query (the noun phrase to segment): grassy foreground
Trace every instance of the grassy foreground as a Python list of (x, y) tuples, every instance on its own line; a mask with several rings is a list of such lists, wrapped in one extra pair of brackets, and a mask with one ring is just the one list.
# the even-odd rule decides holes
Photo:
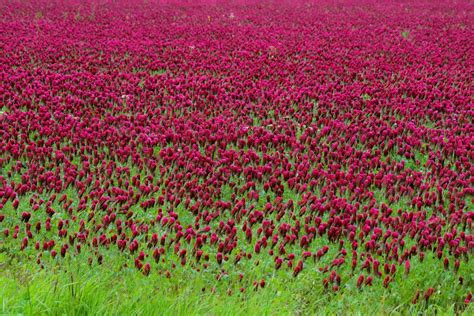
[[(98, 315), (120, 314), (125, 315), (153, 314), (158, 315), (180, 315), (209, 314), (213, 315), (328, 314), (360, 314), (364, 315), (411, 314), (472, 315), (474, 311), (471, 304), (445, 304), (456, 300), (454, 296), (460, 296), (464, 294), (458, 280), (450, 274), (445, 274), (438, 261), (433, 259), (430, 264), (416, 265), (409, 277), (397, 276), (396, 280), (386, 289), (381, 286), (365, 287), (362, 291), (356, 287), (355, 277), (344, 285), (339, 292), (324, 289), (321, 284), (321, 273), (315, 270), (307, 273), (304, 278), (295, 278), (286, 271), (278, 271), (268, 278), (264, 288), (260, 286), (255, 290), (239, 291), (243, 281), (239, 281), (239, 267), (220, 280), (216, 280), (213, 273), (197, 273), (190, 269), (177, 269), (172, 272), (175, 277), (169, 279), (163, 275), (155, 274), (146, 277), (138, 275), (134, 268), (123, 268), (107, 265), (90, 265), (75, 258), (66, 258), (67, 264), (53, 266), (41, 271), (25, 262), (5, 263), (1, 267), (0, 280), (1, 313), (35, 315), (39, 314)], [(433, 286), (436, 291), (426, 304), (421, 290), (418, 304), (412, 304), (414, 288), (425, 289)], [(471, 276), (466, 282), (472, 283), (472, 278), (468, 265), (464, 265), (464, 270), (459, 272)], [(256, 277), (260, 272), (254, 271)], [(2, 262), (6, 261), (2, 254)]]

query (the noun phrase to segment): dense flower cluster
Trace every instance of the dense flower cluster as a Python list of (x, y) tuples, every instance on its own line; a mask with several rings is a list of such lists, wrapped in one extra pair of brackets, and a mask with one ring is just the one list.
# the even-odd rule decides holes
[[(218, 280), (238, 265), (257, 266), (265, 262), (260, 278), (249, 280), (251, 289), (265, 288), (268, 272), (286, 270), (298, 279), (308, 270), (320, 269), (323, 286), (332, 292), (349, 282), (360, 288), (371, 286), (390, 287), (397, 275), (408, 277), (415, 266), (423, 265), (427, 256), (440, 261), (448, 273), (455, 274), (473, 258), (474, 141), (472, 94), (472, 13), (467, 2), (354, 2), (282, 3), (203, 5), (158, 4), (151, 1), (120, 1), (105, 5), (100, 2), (64, 1), (60, 5), (43, 1), (1, 2), (0, 27), (0, 244), (10, 256), (27, 256), (42, 268), (71, 256), (88, 258), (91, 265), (106, 264), (110, 252), (126, 266), (134, 267), (144, 275), (158, 274), (171, 278), (176, 268), (214, 271)], [(436, 295), (435, 288), (414, 289), (414, 303)], [(466, 304), (472, 299), (463, 275), (458, 276)]]

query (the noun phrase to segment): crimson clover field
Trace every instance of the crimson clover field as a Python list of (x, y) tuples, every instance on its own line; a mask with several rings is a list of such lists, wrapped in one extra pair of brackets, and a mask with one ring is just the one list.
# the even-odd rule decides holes
[(190, 315), (427, 314), (474, 314), (471, 291), (474, 285), (474, 125), (473, 44), (474, 4), (469, 1), (158, 1), (0, 0), (0, 314), (137, 315)]

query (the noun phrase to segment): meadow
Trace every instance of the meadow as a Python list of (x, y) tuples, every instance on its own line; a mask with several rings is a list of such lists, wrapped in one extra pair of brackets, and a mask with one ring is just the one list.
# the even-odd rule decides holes
[(474, 6), (471, 1), (325, 1), (202, 1), (0, 0), (0, 314), (38, 315), (387, 315), (472, 315), (474, 220), (473, 30)]

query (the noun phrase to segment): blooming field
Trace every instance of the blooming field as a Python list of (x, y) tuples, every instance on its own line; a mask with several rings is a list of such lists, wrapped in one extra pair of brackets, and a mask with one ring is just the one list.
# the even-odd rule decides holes
[(0, 1), (0, 273), (2, 313), (142, 313), (165, 314), (211, 313), (292, 314), (325, 313), (414, 313), (419, 312), (472, 313), (474, 188), (473, 63), (473, 5), (467, 1), (402, 1), (254, 2), (162, 3), (151, 1), (39, 1)]

